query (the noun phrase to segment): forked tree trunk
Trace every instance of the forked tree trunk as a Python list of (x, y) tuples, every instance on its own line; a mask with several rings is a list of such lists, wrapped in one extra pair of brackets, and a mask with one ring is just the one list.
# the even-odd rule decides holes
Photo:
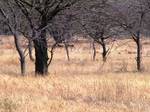
[[(35, 59), (36, 57), (35, 62), (35, 74), (38, 75), (43, 75), (41, 76), (49, 74), (48, 73), (48, 59), (49, 61), (48, 54), (48, 49), (46, 35), (46, 30), (41, 30), (40, 32), (36, 31), (38, 32), (36, 33), (40, 33), (39, 37), (32, 42), (34, 42), (35, 52)], [(46, 15), (42, 14), (44, 15), (40, 18), (42, 18), (41, 23), (40, 29), (41, 29), (47, 25), (47, 22)]]
[[(0, 8), (0, 12), (5, 19), (7, 20), (6, 25), (7, 23), (8, 27), (13, 35), (14, 37), (15, 46), (20, 58), (21, 73), (23, 76), (25, 73), (25, 58), (23, 50), (22, 51), (21, 46), (19, 41), (19, 37), (15, 28), (11, 26), (9, 19), (10, 20), (8, 17), (10, 16), (8, 15), (1, 9)], [(16, 27), (17, 25), (17, 21), (14, 22), (16, 22), (15, 25)], [(14, 13), (13, 11), (12, 13)], [(15, 19), (16, 21), (16, 18)]]
[(18, 35), (16, 34), (14, 34), (14, 39), (16, 48), (20, 58), (21, 74), (24, 75), (25, 73), (25, 57), (23, 52), (21, 48), (21, 46), (19, 42)]

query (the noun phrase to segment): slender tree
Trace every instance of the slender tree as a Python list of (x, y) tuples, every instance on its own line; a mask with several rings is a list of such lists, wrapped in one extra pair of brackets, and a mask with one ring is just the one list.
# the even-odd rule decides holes
[(14, 37), (14, 41), (16, 48), (16, 49), (18, 53), (20, 58), (21, 74), (24, 75), (25, 73), (25, 55), (24, 51), (21, 46), (20, 41), (19, 32), (18, 32), (20, 20), (19, 21), (20, 16), (19, 14), (21, 13), (17, 12), (19, 13), (14, 12), (17, 11), (12, 7), (15, 7), (13, 3), (14, 2), (9, 2), (6, 0), (7, 1), (0, 2), (0, 13), (3, 18), (4, 18), (3, 21), (8, 27), (9, 30)]
[(117, 3), (113, 6), (113, 8), (116, 13), (115, 12), (115, 17), (113, 16), (112, 18), (118, 22), (118, 25), (126, 31), (127, 31), (129, 35), (131, 35), (132, 38), (136, 44), (137, 48), (137, 56), (136, 60), (137, 64), (137, 69), (138, 71), (142, 71), (142, 47), (141, 38), (143, 34), (144, 26), (145, 22), (145, 18), (148, 12), (148, 9), (145, 3), (146, 3), (145, 0), (127, 0), (124, 2), (121, 1)]

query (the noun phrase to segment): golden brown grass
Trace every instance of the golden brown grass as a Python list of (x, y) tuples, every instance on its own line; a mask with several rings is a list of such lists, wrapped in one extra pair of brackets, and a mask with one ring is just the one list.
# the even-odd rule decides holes
[[(149, 58), (147, 54), (150, 48), (148, 44), (144, 44), (143, 60), (145, 72), (141, 73), (136, 73), (135, 60), (135, 56), (134, 52), (135, 48), (134, 43), (130, 42), (127, 48), (126, 45), (112, 51), (112, 52), (108, 59), (108, 61), (103, 67), (100, 56), (100, 51), (98, 50), (97, 58), (95, 62), (92, 61), (91, 49), (89, 44), (76, 45), (73, 49), (70, 54), (71, 58), (70, 62), (67, 61), (65, 53), (63, 49), (58, 48), (55, 52), (55, 56), (53, 62), (48, 70), (50, 71), (49, 76), (43, 77), (35, 77), (33, 69), (34, 69), (34, 64), (27, 59), (27, 76), (23, 77), (20, 76), (18, 58), (16, 51), (12, 49), (8, 48), (6, 49), (5, 46), (1, 46), (1, 48), (5, 48), (0, 50), (0, 112), (150, 112), (150, 79), (149, 72), (148, 68), (150, 64)], [(122, 40), (116, 44), (114, 47), (129, 40)]]

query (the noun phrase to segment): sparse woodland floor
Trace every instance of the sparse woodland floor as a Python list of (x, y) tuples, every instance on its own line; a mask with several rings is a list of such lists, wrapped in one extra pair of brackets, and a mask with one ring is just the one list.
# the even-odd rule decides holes
[[(89, 44), (76, 45), (70, 52), (71, 61), (68, 63), (65, 52), (63, 48), (57, 48), (55, 52), (55, 56), (53, 62), (49, 68), (50, 72), (48, 76), (44, 77), (34, 77), (34, 64), (27, 59), (27, 76), (23, 77), (20, 76), (18, 59), (16, 51), (6, 44), (4, 45), (0, 45), (0, 112), (150, 112), (150, 72), (149, 68), (150, 64), (150, 42), (145, 39), (143, 47), (143, 61), (144, 65), (143, 68), (144, 72), (140, 73), (136, 73), (135, 52), (135, 46), (133, 42), (127, 44), (119, 48), (115, 49), (115, 46), (110, 55), (107, 62), (102, 67), (101, 55), (97, 45), (97, 58), (95, 62), (92, 61), (92, 51)], [(117, 47), (130, 40), (120, 40), (120, 42), (115, 42)]]

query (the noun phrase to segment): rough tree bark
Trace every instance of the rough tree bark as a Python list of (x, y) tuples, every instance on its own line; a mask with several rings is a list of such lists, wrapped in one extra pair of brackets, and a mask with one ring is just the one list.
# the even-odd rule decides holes
[(48, 64), (47, 63), (48, 59), (47, 46), (46, 48), (47, 42), (45, 38), (41, 38), (43, 39), (38, 40), (40, 39), (36, 40), (34, 40), (35, 54), (36, 61), (35, 62), (35, 73), (41, 75), (46, 75), (48, 72)]
[[(39, 38), (34, 40), (35, 54), (36, 61), (35, 62), (35, 73), (41, 75), (47, 75), (48, 73), (48, 58), (49, 60), (48, 56), (48, 52), (47, 48), (48, 49), (46, 37), (46, 30), (44, 30), (46, 29), (42, 30)], [(43, 15), (41, 23), (41, 28), (47, 25), (47, 20), (45, 15)]]

